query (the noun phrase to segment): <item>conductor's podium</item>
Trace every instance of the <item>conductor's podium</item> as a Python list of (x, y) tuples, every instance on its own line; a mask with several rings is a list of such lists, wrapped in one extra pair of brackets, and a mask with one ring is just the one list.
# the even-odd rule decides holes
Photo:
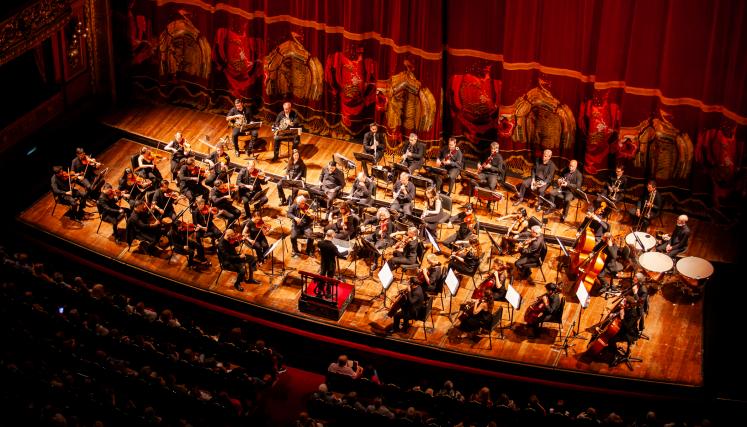
[[(303, 281), (302, 292), (299, 299), (298, 305), (301, 312), (334, 320), (338, 320), (344, 312), (349, 304), (353, 301), (355, 294), (355, 286), (336, 279), (304, 271), (298, 271)], [(331, 292), (329, 296), (323, 295), (323, 291), (328, 283)]]

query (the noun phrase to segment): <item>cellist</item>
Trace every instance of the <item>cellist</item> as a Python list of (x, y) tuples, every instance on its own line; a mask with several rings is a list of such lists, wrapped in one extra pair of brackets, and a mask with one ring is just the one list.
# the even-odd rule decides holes
[(562, 299), (560, 293), (561, 289), (554, 283), (548, 283), (545, 287), (547, 292), (536, 300), (527, 310), (525, 316), (525, 320), (530, 331), (529, 338), (535, 338), (538, 334), (539, 324), (552, 318), (557, 313), (560, 308)]

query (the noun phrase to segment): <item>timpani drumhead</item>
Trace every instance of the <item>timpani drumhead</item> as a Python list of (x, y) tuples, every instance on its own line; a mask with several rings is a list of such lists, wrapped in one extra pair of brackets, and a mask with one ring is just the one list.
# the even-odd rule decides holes
[[(636, 232), (630, 233), (626, 236), (625, 240), (628, 245), (636, 250), (650, 251), (656, 244), (656, 238), (647, 233), (638, 231)], [(643, 249), (638, 241), (638, 240), (644, 245)], [(638, 239), (635, 239), (637, 235)]]
[(646, 252), (648, 253), (641, 254), (638, 260), (641, 267), (650, 272), (661, 273), (671, 270), (674, 266), (674, 262), (668, 255), (657, 252)]
[(677, 272), (686, 278), (696, 282), (709, 278), (714, 273), (714, 268), (710, 262), (702, 258), (691, 256), (680, 259), (677, 263)]

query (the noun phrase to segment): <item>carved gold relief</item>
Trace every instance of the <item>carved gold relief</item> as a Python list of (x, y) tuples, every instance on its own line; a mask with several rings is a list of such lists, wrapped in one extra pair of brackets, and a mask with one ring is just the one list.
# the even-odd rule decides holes
[(323, 84), (323, 70), (320, 60), (309, 53), (299, 40), (301, 36), (296, 33), (291, 33), (291, 39), (282, 43), (265, 57), (264, 69), (266, 94), (272, 97), (278, 96), (285, 98), (295, 97), (299, 99), (318, 100), (321, 96)]
[(555, 98), (549, 90), (549, 84), (546, 80), (540, 79), (539, 86), (532, 89), (515, 101), (514, 106), (517, 122), (517, 137), (525, 144), (533, 145), (535, 149), (551, 149), (556, 154), (573, 152), (576, 125), (574, 117), (569, 107)]
[(180, 17), (169, 23), (159, 38), (160, 64), (160, 75), (170, 78), (175, 78), (177, 73), (183, 73), (206, 79), (210, 76), (210, 63), (211, 51), (209, 43), (206, 38), (200, 35), (200, 31), (195, 27), (184, 10), (179, 10)]

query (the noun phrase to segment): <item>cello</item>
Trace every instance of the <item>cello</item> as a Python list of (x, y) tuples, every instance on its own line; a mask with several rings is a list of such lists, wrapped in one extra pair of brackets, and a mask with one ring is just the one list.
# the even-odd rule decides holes
[(610, 340), (618, 334), (621, 328), (621, 316), (613, 316), (611, 313), (603, 323), (600, 331), (596, 336), (592, 336), (586, 350), (589, 355), (596, 355), (609, 345)]

